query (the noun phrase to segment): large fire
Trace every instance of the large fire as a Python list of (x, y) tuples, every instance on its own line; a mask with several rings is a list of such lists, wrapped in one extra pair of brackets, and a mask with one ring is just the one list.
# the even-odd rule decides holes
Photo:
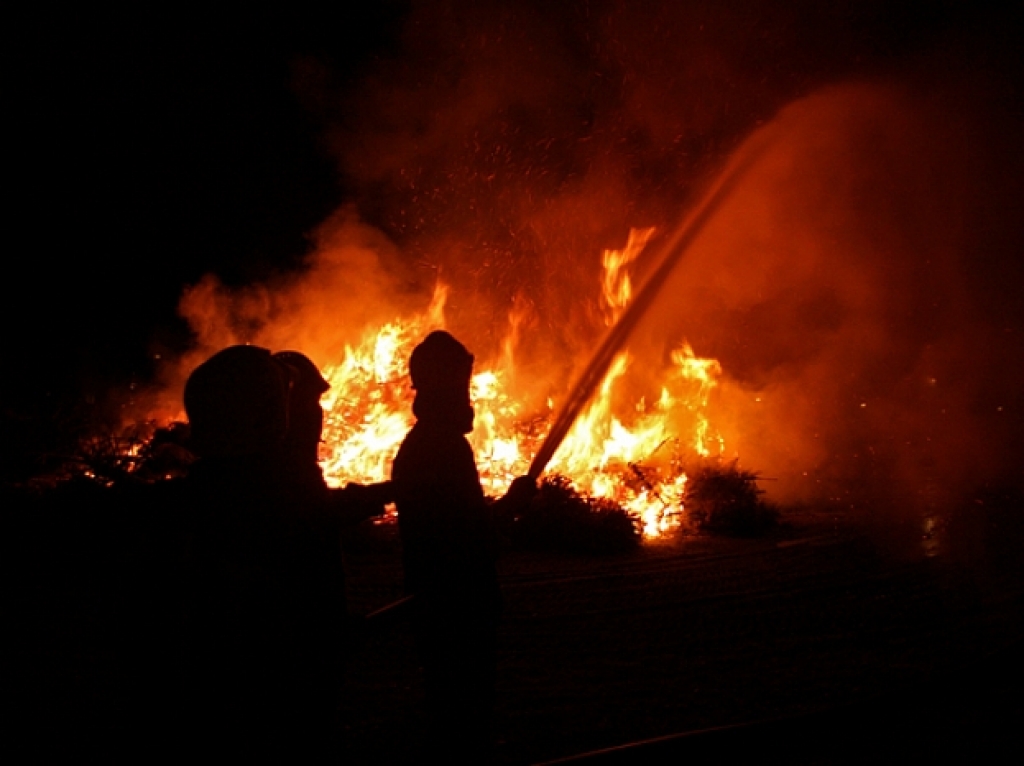
[[(722, 454), (724, 442), (707, 421), (708, 397), (722, 371), (717, 361), (697, 357), (687, 342), (671, 353), (672, 363), (655, 401), (635, 400), (628, 417), (615, 413), (616, 391), (631, 364), (628, 351), (619, 352), (589, 407), (582, 413), (552, 459), (547, 471), (567, 475), (581, 492), (596, 498), (610, 498), (634, 515), (646, 536), (656, 536), (678, 525), (686, 481), (685, 459)], [(328, 483), (383, 481), (389, 475), (389, 463), (412, 423), (411, 400), (406, 364), (413, 347), (430, 330), (443, 328), (447, 287), (439, 283), (427, 312), (368, 330), (358, 345), (346, 347), (342, 360), (323, 368), (331, 387), (323, 399), (325, 423), (321, 456)], [(540, 412), (526, 412), (507, 390), (514, 368), (514, 330), (499, 360), (475, 371), (471, 391), (477, 417), (470, 437), (486, 493), (501, 495), (516, 476), (524, 474), (550, 427), (559, 403), (552, 396)], [(607, 324), (613, 324), (631, 298), (632, 288), (628, 268), (654, 234), (652, 229), (631, 232), (625, 249), (604, 251), (603, 305)]]

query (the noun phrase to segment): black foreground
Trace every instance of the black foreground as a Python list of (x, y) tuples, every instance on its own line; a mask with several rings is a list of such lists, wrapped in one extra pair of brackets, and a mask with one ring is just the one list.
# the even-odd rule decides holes
[[(990, 760), (1012, 741), (1023, 720), (1024, 557), (1020, 556), (1024, 511), (1018, 499), (980, 524), (950, 525), (935, 541), (906, 536), (883, 544), (851, 518), (823, 512), (787, 512), (780, 532), (757, 540), (696, 537), (646, 545), (634, 552), (602, 556), (506, 552), (501, 563), (505, 606), (500, 636), (497, 763), (671, 761), (706, 762), (849, 763), (891, 760)], [(126, 627), (118, 622), (116, 587), (127, 575), (116, 525), (87, 504), (61, 517), (28, 518), (7, 507), (6, 559), (11, 577), (7, 695), (12, 735), (6, 742), (45, 759), (54, 754), (156, 756), (166, 743), (133, 741), (116, 675)], [(344, 698), (336, 723), (342, 763), (416, 763), (423, 738), (422, 691), (410, 632), (399, 609), (369, 623), (348, 665)], [(368, 526), (346, 541), (350, 610), (365, 615), (402, 597), (400, 553), (394, 527)]]

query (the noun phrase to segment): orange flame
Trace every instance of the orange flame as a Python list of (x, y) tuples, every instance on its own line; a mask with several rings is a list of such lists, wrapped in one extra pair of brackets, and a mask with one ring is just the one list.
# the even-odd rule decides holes
[[(616, 501), (636, 518), (646, 536), (655, 536), (679, 524), (686, 478), (681, 465), (686, 449), (705, 457), (725, 449), (721, 437), (713, 432), (705, 415), (710, 393), (722, 371), (718, 361), (698, 358), (687, 342), (671, 354), (673, 362), (655, 404), (648, 406), (642, 398), (625, 417), (614, 412), (615, 392), (631, 366), (628, 351), (618, 354), (591, 405), (582, 413), (552, 460), (548, 470), (568, 476), (583, 494)], [(424, 314), (367, 331), (358, 346), (345, 348), (343, 361), (325, 367), (324, 373), (331, 386), (324, 398), (325, 424), (321, 460), (329, 484), (384, 481), (389, 475), (391, 459), (413, 423), (407, 361), (415, 344), (431, 330), (443, 328), (447, 288), (439, 283), (429, 309)], [(471, 395), (476, 413), (475, 428), (470, 436), (485, 492), (494, 496), (504, 492), (515, 477), (524, 474), (551, 425), (557, 398), (549, 398), (546, 412), (529, 417), (508, 391), (519, 316), (512, 316), (510, 333), (497, 365), (479, 370), (471, 380)], [(613, 323), (632, 295), (627, 268), (643, 250), (654, 230), (632, 231), (624, 250), (604, 252), (603, 296), (607, 322)]]
[(604, 250), (602, 261), (605, 272), (602, 282), (603, 296), (606, 308), (606, 325), (614, 324), (632, 296), (632, 283), (627, 268), (639, 255), (655, 232), (654, 227), (640, 230), (630, 230), (626, 246), (623, 250)]

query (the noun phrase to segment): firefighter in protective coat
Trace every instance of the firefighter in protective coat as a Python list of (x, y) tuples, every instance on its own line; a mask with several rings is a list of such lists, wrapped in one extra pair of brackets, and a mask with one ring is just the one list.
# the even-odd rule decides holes
[(413, 616), (417, 646), (423, 671), (432, 750), (449, 761), (484, 762), (493, 743), (492, 723), (496, 664), (496, 636), (501, 600), (495, 561), (494, 523), (496, 515), (513, 514), (528, 503), (537, 489), (533, 480), (523, 476), (516, 480), (505, 497), (490, 506), (484, 497), (471, 447), (465, 436), (473, 429), (474, 414), (469, 391), (473, 357), (449, 332), (435, 331), (413, 350), (409, 366), (415, 396), (413, 411), (417, 421), (403, 442), (393, 464), (392, 481), (399, 518), (407, 592), (413, 595)]

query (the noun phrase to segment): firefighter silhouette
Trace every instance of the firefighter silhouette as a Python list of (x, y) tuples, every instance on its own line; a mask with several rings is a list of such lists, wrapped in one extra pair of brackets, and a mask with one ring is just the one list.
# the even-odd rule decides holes
[(501, 601), (495, 558), (494, 522), (497, 515), (512, 513), (529, 501), (536, 489), (533, 480), (521, 476), (502, 500), (488, 506), (466, 434), (472, 431), (474, 415), (469, 392), (474, 357), (449, 332), (435, 331), (413, 350), (409, 366), (415, 397), (413, 409), (417, 421), (404, 440), (394, 461), (392, 476), (403, 549), (406, 590), (412, 595), (414, 631), (423, 672), (432, 754), (450, 761), (480, 762), (486, 760), (493, 741), (492, 725), (496, 666), (496, 634)]
[(340, 530), (347, 523), (382, 510), (383, 493), (374, 510), (365, 495), (358, 504), (327, 489), (315, 458), (322, 423), (318, 400), (325, 383), (310, 360), (305, 370), (296, 351), (278, 357), (256, 346), (234, 346), (216, 353), (193, 372), (185, 387), (185, 405), (191, 427), (193, 448), (199, 457), (184, 482), (182, 509), (188, 531), (184, 566), (182, 706), (187, 730), (229, 752), (308, 754), (327, 747), (342, 677), (347, 624)]

